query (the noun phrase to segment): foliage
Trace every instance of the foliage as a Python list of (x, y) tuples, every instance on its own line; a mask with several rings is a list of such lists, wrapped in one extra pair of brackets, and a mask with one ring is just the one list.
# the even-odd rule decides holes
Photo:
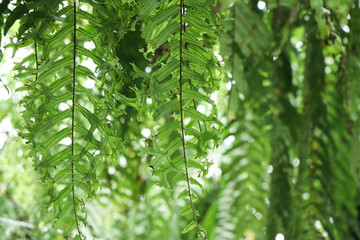
[(0, 140), (1, 182), (0, 209), (1, 239), (275, 239), (360, 239), (359, 200), (360, 133), (359, 114), (360, 12), (357, 1), (233, 0), (75, 0), (61, 1), (31, 0), (7, 0), (0, 3), (1, 50), (0, 55), (3, 64), (11, 58), (16, 59), (8, 76), (2, 75), (0, 91), (9, 97), (1, 98), (0, 123), (5, 130), (0, 129), (4, 144)]

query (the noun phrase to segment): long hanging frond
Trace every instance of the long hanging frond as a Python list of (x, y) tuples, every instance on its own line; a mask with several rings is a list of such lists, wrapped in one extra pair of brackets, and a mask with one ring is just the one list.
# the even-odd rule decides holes
[[(102, 40), (96, 29), (102, 27), (102, 23), (97, 17), (78, 8), (75, 1), (73, 6), (63, 6), (55, 13), (56, 17), (50, 24), (50, 28), (44, 29), (41, 21), (29, 20), (36, 27), (24, 34), (36, 34), (44, 30), (45, 37), (36, 39), (32, 43), (36, 51), (16, 66), (18, 73), (16, 77), (22, 79), (33, 79), (17, 91), (26, 90), (28, 94), (23, 101), (25, 109), (23, 115), (25, 119), (27, 130), (19, 134), (32, 146), (35, 167), (46, 186), (45, 200), (44, 205), (56, 214), (56, 225), (64, 231), (64, 236), (70, 236), (75, 228), (77, 233), (75, 238), (84, 239), (83, 228), (87, 228), (85, 202), (95, 196), (99, 185), (97, 174), (97, 167), (102, 159), (116, 159), (122, 149), (122, 142), (116, 135), (115, 131), (109, 127), (111, 120), (122, 113), (111, 107), (113, 103), (106, 101), (106, 96), (113, 96), (119, 101), (120, 94), (116, 95), (102, 87), (107, 81), (100, 73), (105, 69), (114, 79), (118, 76), (116, 66), (110, 55), (100, 47)], [(94, 63), (100, 74), (99, 78), (88, 66), (81, 63), (85, 61)], [(90, 50), (83, 47), (89, 43), (99, 46)], [(98, 87), (90, 89), (86, 87), (86, 83), (91, 83)], [(42, 6), (35, 5), (37, 13), (42, 10)], [(32, 68), (32, 60), (36, 60), (36, 67)], [(89, 24), (79, 24), (80, 20)], [(26, 63), (30, 67), (23, 67)], [(96, 7), (96, 2), (91, 5)]]
[[(181, 211), (184, 215), (189, 213), (193, 214), (193, 220), (181, 233), (186, 233), (195, 228), (200, 238), (206, 238), (205, 230), (199, 225), (197, 213), (193, 201), (198, 198), (192, 190), (192, 185), (202, 186), (197, 179), (191, 176), (191, 167), (204, 174), (210, 163), (206, 158), (207, 150), (216, 146), (219, 139), (216, 132), (222, 124), (217, 118), (216, 106), (209, 96), (218, 86), (217, 79), (219, 74), (216, 70), (217, 60), (206, 44), (216, 37), (216, 33), (209, 23), (214, 23), (214, 17), (210, 9), (212, 3), (204, 1), (200, 2), (181, 0), (161, 3), (155, 11), (143, 21), (142, 35), (146, 42), (145, 54), (152, 57), (152, 69), (149, 75), (134, 66), (137, 73), (136, 77), (142, 77), (144, 82), (148, 87), (144, 93), (146, 97), (152, 99), (152, 109), (154, 121), (160, 121), (164, 116), (168, 120), (157, 130), (157, 134), (148, 140), (149, 148), (146, 152), (152, 156), (150, 165), (153, 169), (153, 174), (160, 177), (160, 186), (171, 187), (176, 183), (183, 181), (186, 183), (186, 189), (180, 194), (179, 198), (188, 197), (190, 206)], [(201, 104), (210, 110), (202, 113), (196, 106)], [(140, 7), (151, 7), (146, 3), (140, 2)]]

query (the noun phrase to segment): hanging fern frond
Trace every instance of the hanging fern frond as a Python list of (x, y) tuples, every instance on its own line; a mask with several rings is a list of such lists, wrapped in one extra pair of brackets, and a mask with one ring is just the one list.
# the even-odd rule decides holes
[[(119, 79), (119, 67), (109, 51), (101, 47), (103, 39), (96, 29), (104, 27), (99, 18), (89, 12), (84, 12), (77, 7), (75, 2), (73, 6), (62, 7), (56, 14), (56, 19), (45, 32), (45, 37), (27, 41), (35, 47), (35, 54), (31, 54), (16, 66), (18, 73), (14, 76), (19, 79), (33, 79), (17, 91), (26, 91), (28, 95), (23, 100), (23, 105), (26, 109), (23, 114), (26, 124), (26, 130), (19, 134), (30, 144), (33, 150), (34, 165), (46, 187), (44, 206), (56, 214), (56, 226), (63, 230), (64, 236), (71, 236), (75, 228), (77, 232), (75, 239), (82, 239), (86, 237), (83, 232), (83, 228), (88, 226), (86, 219), (87, 215), (85, 207), (86, 201), (93, 198), (98, 190), (99, 182), (97, 175), (97, 166), (101, 163), (101, 159), (117, 159), (122, 148), (122, 142), (117, 135), (116, 131), (110, 127), (112, 123), (111, 119), (115, 119), (123, 113), (114, 108), (114, 102), (124, 103), (132, 101), (115, 92), (113, 87)], [(26, 31), (25, 36), (31, 34), (38, 34), (41, 28), (41, 21), (33, 21), (33, 28)], [(82, 64), (84, 60), (93, 62), (99, 74)], [(99, 47), (92, 49), (85, 49), (84, 44), (90, 42)], [(113, 86), (104, 87), (108, 81), (108, 75), (112, 76)], [(91, 89), (85, 86), (88, 81), (96, 86)], [(42, 11), (41, 6), (37, 6), (37, 11)], [(113, 98), (112, 102), (105, 100)], [(106, 74), (102, 73), (106, 68)], [(92, 3), (93, 6), (99, 3)], [(131, 103), (136, 107), (136, 103)]]
[[(160, 186), (169, 187), (184, 180), (187, 186), (178, 198), (189, 197), (191, 211), (181, 211), (193, 214), (193, 220), (181, 233), (186, 233), (195, 228), (200, 238), (204, 238), (206, 234), (204, 230), (199, 224), (193, 200), (197, 198), (192, 189), (192, 185), (200, 185), (196, 179), (191, 176), (190, 168), (194, 168), (200, 173), (205, 172), (210, 164), (206, 158), (207, 150), (216, 146), (218, 141), (217, 131), (222, 124), (217, 118), (217, 111), (214, 102), (210, 99), (209, 94), (216, 90), (219, 72), (215, 72), (217, 61), (210, 48), (205, 45), (207, 38), (216, 38), (215, 31), (208, 23), (215, 21), (210, 9), (211, 3), (200, 2), (183, 1), (164, 2), (149, 16), (144, 19), (143, 24), (142, 35), (146, 42), (147, 48), (144, 54), (152, 59), (152, 70), (150, 74), (146, 74), (135, 67), (136, 77), (141, 77), (148, 87), (143, 94), (152, 99), (153, 118), (156, 122), (165, 117), (167, 122), (157, 130), (157, 134), (148, 140), (149, 148), (146, 153), (152, 156), (150, 165), (153, 169), (153, 175), (160, 177)], [(210, 108), (209, 113), (201, 112), (196, 108), (200, 104)], [(141, 3), (139, 7), (149, 8), (147, 4)], [(152, 10), (144, 9), (145, 13)]]
[(227, 21), (224, 22), (224, 30), (220, 37), (220, 53), (225, 60), (225, 68), (229, 73), (229, 79), (232, 83), (229, 98), (229, 110), (228, 114), (230, 118), (234, 117), (239, 109), (240, 104), (238, 104), (240, 94), (246, 98), (251, 95), (250, 89), (254, 91), (259, 91), (261, 84), (260, 77), (259, 79), (255, 78), (251, 80), (247, 80), (247, 76), (252, 73), (247, 73), (243, 66), (250, 66), (254, 64), (261, 66), (260, 62), (264, 60), (271, 49), (271, 43), (272, 37), (265, 24), (262, 22), (257, 13), (253, 12), (247, 4), (238, 1), (233, 4), (231, 8), (232, 16), (227, 17)]
[(214, 239), (233, 239), (239, 236), (260, 239), (265, 239), (265, 231), (263, 224), (267, 218), (267, 210), (266, 197), (268, 193), (269, 185), (267, 170), (269, 163), (266, 159), (270, 157), (271, 148), (269, 141), (270, 134), (268, 126), (263, 125), (262, 119), (252, 118), (257, 115), (255, 111), (261, 111), (263, 103), (249, 102), (240, 104), (247, 110), (238, 111), (237, 116), (247, 120), (240, 124), (234, 123), (228, 126), (231, 130), (226, 140), (235, 139), (230, 149), (225, 152), (226, 156), (230, 159), (229, 163), (222, 165), (222, 173), (224, 177), (220, 186), (220, 192), (218, 200), (216, 218), (217, 224), (214, 235)]

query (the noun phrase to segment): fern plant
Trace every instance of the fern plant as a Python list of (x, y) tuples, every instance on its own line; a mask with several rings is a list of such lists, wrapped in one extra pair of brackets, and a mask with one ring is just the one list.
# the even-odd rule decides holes
[[(219, 139), (216, 132), (222, 124), (217, 118), (216, 106), (209, 96), (218, 86), (217, 60), (210, 48), (216, 38), (216, 30), (211, 27), (215, 25), (216, 19), (210, 9), (211, 1), (182, 1), (140, 1), (139, 7), (141, 12), (150, 13), (143, 21), (142, 36), (145, 40), (146, 48), (143, 53), (147, 58), (152, 59), (151, 74), (140, 71), (135, 65), (136, 77), (141, 77), (147, 87), (142, 95), (145, 96), (143, 101), (146, 105), (146, 99), (151, 99), (152, 103), (150, 107), (153, 119), (159, 121), (166, 116), (165, 124), (156, 130), (156, 134), (152, 138), (147, 140), (149, 149), (145, 151), (150, 157), (150, 165), (153, 170), (153, 175), (160, 177), (160, 186), (171, 187), (176, 183), (185, 181), (186, 187), (177, 198), (189, 198), (189, 205), (180, 211), (182, 215), (192, 214), (193, 219), (181, 233), (186, 233), (195, 228), (200, 239), (206, 238), (205, 229), (199, 224), (197, 211), (194, 205), (194, 200), (198, 198), (192, 189), (192, 185), (202, 186), (196, 178), (191, 176), (190, 168), (196, 169), (199, 175), (206, 172), (210, 164), (206, 157), (208, 149), (213, 148), (217, 145)], [(200, 112), (198, 108), (199, 104), (206, 105), (209, 109), (208, 113)]]
[[(109, 97), (120, 96), (109, 91), (108, 87), (104, 87), (108, 77), (106, 75), (111, 75), (113, 82), (119, 75), (119, 69), (115, 58), (101, 47), (103, 39), (96, 29), (103, 27), (100, 19), (90, 13), (83, 11), (74, 1), (73, 5), (63, 5), (54, 13), (53, 20), (48, 27), (48, 19), (41, 21), (35, 21), (31, 14), (40, 13), (45, 6), (41, 4), (33, 5), (33, 12), (29, 13), (30, 17), (24, 21), (35, 26), (26, 33), (23, 41), (14, 45), (15, 48), (24, 43), (33, 45), (34, 52), (17, 64), (15, 77), (27, 80), (25, 86), (18, 89), (18, 91), (26, 91), (28, 95), (23, 100), (25, 110), (23, 114), (26, 124), (26, 131), (19, 133), (33, 149), (31, 155), (34, 159), (35, 169), (39, 172), (40, 178), (45, 186), (44, 205), (54, 212), (57, 226), (64, 231), (64, 236), (69, 236), (74, 228), (78, 231), (75, 239), (81, 239), (85, 236), (82, 232), (83, 226), (87, 228), (85, 202), (95, 196), (100, 182), (97, 177), (97, 166), (101, 163), (101, 159), (116, 159), (121, 151), (122, 142), (116, 135), (116, 130), (111, 128), (112, 120), (122, 114), (114, 105), (117, 99), (110, 100)], [(80, 63), (89, 58), (97, 67), (99, 75)], [(95, 84), (93, 88), (84, 87), (85, 81)], [(91, 50), (87, 49), (83, 46), (91, 43), (96, 47)], [(103, 7), (93, 2), (92, 7), (101, 10)], [(38, 36), (29, 41), (25, 38), (32, 35)], [(106, 69), (106, 74), (101, 73)]]
[[(359, 239), (359, 123), (358, 118), (359, 14), (357, 1), (341, 1), (177, 0), (54, 0), (5, 0), (0, 3), (0, 25), (6, 61), (12, 48), (14, 57), (27, 52), (13, 67), (14, 77), (18, 82), (7, 80), (1, 70), (0, 101), (0, 194), (5, 203), (0, 205), (0, 239), (40, 238), (111, 239), (257, 239)], [(10, 159), (29, 154), (42, 184), (17, 191), (17, 183), (32, 183), (24, 177), (20, 163), (8, 169)], [(12, 140), (11, 129), (1, 129), (11, 115), (28, 149), (14, 153), (17, 147), (9, 145)], [(38, 213), (34, 219), (26, 201), (17, 197), (21, 193), (33, 194), (30, 189), (38, 189), (30, 206), (42, 206), (51, 214)], [(22, 108), (23, 128), (14, 114), (18, 98)], [(24, 232), (19, 225), (6, 228), (9, 221), (18, 224), (29, 220)], [(8, 86), (10, 92), (17, 87), (15, 94), (4, 101), (6, 90), (2, 85)], [(220, 151), (213, 155), (212, 150), (219, 147)], [(24, 168), (30, 163), (24, 160)]]

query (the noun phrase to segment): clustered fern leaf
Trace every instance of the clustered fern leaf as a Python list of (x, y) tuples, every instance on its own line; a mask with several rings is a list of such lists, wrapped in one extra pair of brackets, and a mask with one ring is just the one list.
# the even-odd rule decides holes
[[(217, 118), (216, 106), (209, 96), (218, 86), (217, 60), (210, 48), (206, 47), (206, 42), (216, 38), (216, 29), (212, 28), (215, 23), (215, 18), (210, 9), (211, 3), (184, 0), (186, 1), (166, 1), (152, 5), (146, 1), (141, 1), (140, 6), (146, 12), (153, 12), (143, 20), (142, 35), (146, 42), (145, 56), (152, 58), (152, 69), (150, 74), (140, 71), (135, 65), (134, 67), (137, 73), (135, 77), (141, 77), (147, 86), (144, 95), (152, 100), (153, 120), (159, 121), (166, 116), (166, 123), (158, 129), (156, 134), (148, 141), (150, 149), (145, 151), (151, 156), (150, 165), (153, 169), (153, 174), (160, 177), (160, 186), (169, 187), (181, 181), (186, 182), (187, 187), (178, 197), (188, 197), (191, 205), (182, 210), (182, 214), (193, 213), (193, 220), (181, 233), (185, 233), (195, 228), (202, 239), (206, 234), (203, 228), (199, 225), (193, 200), (198, 198), (192, 190), (192, 185), (202, 186), (190, 173), (189, 168), (193, 168), (204, 174), (210, 163), (206, 158), (208, 149), (215, 147), (218, 141), (217, 131), (222, 124)], [(206, 104), (210, 109), (209, 113), (198, 112), (197, 104)], [(152, 8), (157, 5), (157, 9)]]
[[(112, 93), (108, 92), (102, 94), (98, 91), (106, 80), (100, 76), (96, 76), (94, 72), (80, 63), (86, 59), (90, 59), (96, 64), (99, 71), (105, 67), (114, 79), (117, 74), (111, 56), (106, 56), (106, 52), (101, 51), (101, 39), (95, 28), (102, 27), (101, 21), (96, 17), (81, 10), (74, 1), (74, 5), (63, 6), (55, 15), (55, 20), (45, 32), (45, 36), (33, 41), (34, 52), (17, 65), (18, 74), (14, 76), (21, 79), (28, 78), (28, 83), (17, 91), (25, 90), (28, 94), (23, 100), (25, 110), (23, 114), (27, 130), (19, 134), (33, 147), (32, 155), (35, 167), (39, 173), (41, 180), (46, 186), (45, 200), (44, 205), (56, 214), (56, 224), (64, 230), (64, 235), (68, 236), (75, 227), (78, 233), (76, 238), (83, 239), (82, 224), (87, 227), (85, 204), (86, 200), (94, 197), (98, 189), (97, 166), (101, 163), (101, 159), (116, 159), (120, 152), (122, 143), (110, 127), (111, 120), (109, 120), (121, 114), (103, 97)], [(87, 89), (84, 85), (84, 81), (91, 79), (99, 88)], [(91, 42), (97, 47), (91, 50), (83, 48), (84, 42)], [(40, 30), (33, 21), (35, 26), (32, 32), (27, 34), (37, 34)], [(86, 20), (89, 24), (77, 24)], [(35, 61), (36, 67), (31, 66)], [(30, 67), (23, 67), (26, 63)]]

